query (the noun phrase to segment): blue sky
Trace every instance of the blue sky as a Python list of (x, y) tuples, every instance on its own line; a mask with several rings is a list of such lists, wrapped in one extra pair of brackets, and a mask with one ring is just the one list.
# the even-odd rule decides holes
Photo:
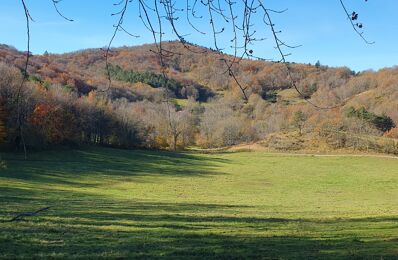
[[(331, 66), (347, 66), (354, 70), (377, 69), (398, 65), (398, 17), (396, 13), (398, 6), (398, 0), (367, 0), (345, 0), (346, 4), (349, 11), (356, 10), (359, 14), (360, 21), (364, 24), (365, 36), (376, 44), (366, 45), (353, 31), (340, 5), (338, 0), (328, 0), (324, 1), (314, 0), (299, 1), (295, 0), (270, 0), (264, 2), (269, 4), (271, 8), (280, 9), (289, 8), (284, 14), (273, 14), (274, 22), (282, 32), (281, 37), (287, 42), (294, 45), (299, 43), (302, 47), (291, 50), (292, 54), (287, 60), (294, 62), (314, 63), (318, 60), (323, 64)], [(73, 18), (74, 22), (65, 21), (56, 13), (49, 0), (25, 0), (35, 21), (31, 25), (31, 51), (35, 54), (40, 54), (47, 50), (52, 53), (61, 53), (88, 48), (96, 48), (106, 46), (113, 32), (113, 25), (118, 18), (109, 14), (118, 10), (112, 5), (119, 0), (63, 0), (59, 6), (65, 16)], [(0, 43), (9, 44), (23, 51), (26, 47), (26, 35), (22, 5), (19, 0), (0, 0)], [(130, 31), (141, 36), (138, 38), (132, 38), (121, 32), (115, 40), (113, 46), (134, 45), (153, 42), (151, 36), (137, 17), (137, 5), (133, 1), (126, 15), (124, 27)], [(205, 35), (195, 34), (187, 25), (183, 18), (177, 24), (181, 31), (193, 33), (186, 37), (189, 41), (210, 47), (213, 42), (210, 34)], [(255, 54), (265, 58), (277, 58), (271, 39), (257, 43), (253, 48)], [(261, 17), (254, 17), (254, 23), (258, 24), (257, 31), (263, 36), (270, 38), (267, 28), (261, 26)], [(200, 29), (209, 31), (210, 27), (207, 18), (195, 22)], [(220, 44), (229, 42), (230, 37), (227, 30), (220, 38)], [(166, 34), (165, 39), (174, 39), (170, 29), (165, 27)]]

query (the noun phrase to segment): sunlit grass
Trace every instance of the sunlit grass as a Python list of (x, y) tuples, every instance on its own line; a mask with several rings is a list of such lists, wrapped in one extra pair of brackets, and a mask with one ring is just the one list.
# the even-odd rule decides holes
[(178, 98), (172, 100), (175, 106), (180, 109), (187, 106), (189, 102), (188, 99), (176, 99)]
[(138, 151), (127, 151), (111, 149), (88, 149), (82, 150), (33, 153), (28, 162), (13, 154), (4, 155), (7, 160), (7, 169), (0, 171), (0, 221), (8, 220), (16, 213), (33, 211), (45, 206), (51, 206), (49, 210), (21, 221), (0, 223), (0, 257), (10, 258), (19, 257), (74, 257), (87, 258), (110, 257), (159, 257), (182, 258), (189, 257), (212, 258), (296, 258), (300, 259), (317, 258), (396, 258), (398, 254), (398, 159), (359, 157), (339, 157), (283, 156), (257, 152), (206, 154)]

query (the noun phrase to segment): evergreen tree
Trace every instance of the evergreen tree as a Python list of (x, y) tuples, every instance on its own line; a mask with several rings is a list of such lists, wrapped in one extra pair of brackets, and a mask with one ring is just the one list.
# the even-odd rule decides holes
[(306, 119), (307, 121), (307, 115), (306, 117), (305, 113), (300, 110), (298, 112), (297, 110), (294, 114), (292, 122), (294, 127), (295, 127), (299, 130), (299, 134), (302, 135), (302, 130), (305, 124)]
[(368, 111), (363, 107), (356, 109), (354, 107), (350, 107), (347, 111), (346, 113), (347, 117), (355, 117), (363, 120), (368, 122), (372, 124), (378, 129), (384, 132), (386, 132), (395, 127), (395, 124), (393, 120), (389, 117), (385, 115), (384, 114), (380, 116)]

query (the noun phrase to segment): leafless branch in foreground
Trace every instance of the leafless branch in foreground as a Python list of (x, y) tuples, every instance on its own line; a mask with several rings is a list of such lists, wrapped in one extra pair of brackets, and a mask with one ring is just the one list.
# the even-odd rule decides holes
[[(109, 59), (112, 44), (118, 32), (122, 31), (132, 37), (140, 37), (125, 29), (124, 24), (126, 12), (130, 4), (136, 4), (137, 10), (136, 14), (146, 29), (152, 34), (160, 64), (163, 76), (167, 78), (167, 59), (178, 53), (165, 49), (161, 42), (165, 33), (164, 26), (168, 26), (172, 33), (187, 50), (194, 52), (199, 52), (186, 41), (185, 37), (189, 35), (188, 32), (182, 34), (177, 22), (185, 18), (188, 25), (198, 34), (212, 37), (214, 50), (220, 55), (220, 59), (224, 64), (226, 68), (225, 72), (230, 76), (239, 88), (244, 100), (248, 102), (247, 86), (243, 85), (236, 74), (235, 69), (243, 59), (265, 59), (255, 55), (252, 46), (259, 42), (266, 40), (266, 38), (259, 36), (259, 27), (268, 28), (280, 58), (277, 62), (285, 64), (287, 74), (292, 87), (311, 105), (319, 109), (330, 109), (339, 106), (329, 107), (322, 107), (305, 98), (297, 86), (286, 58), (290, 53), (283, 52), (285, 48), (292, 49), (299, 47), (291, 45), (281, 40), (279, 34), (282, 32), (277, 30), (270, 13), (279, 14), (284, 13), (288, 9), (280, 10), (269, 9), (262, 0), (185, 0), (183, 7), (177, 6), (177, 2), (172, 0), (120, 0), (113, 4), (121, 9), (111, 15), (119, 17), (114, 27), (114, 31), (105, 51), (105, 59), (108, 83), (104, 90), (97, 90), (102, 92), (110, 89), (112, 83)], [(350, 15), (343, 1), (339, 1), (355, 32), (368, 44), (374, 44), (365, 38), (360, 30), (363, 26), (362, 23), (357, 22), (358, 14), (354, 12)], [(232, 34), (230, 38), (232, 53), (231, 55), (224, 54), (224, 50), (219, 43), (220, 37), (228, 32)], [(24, 0), (22, 1), (27, 19), (28, 47), (27, 62), (24, 70), (26, 74), (29, 57), (29, 22), (30, 16)], [(60, 12), (57, 6), (61, 0), (51, 0), (57, 13), (63, 18), (69, 21), (74, 21), (66, 17)], [(202, 23), (207, 21), (210, 26), (206, 31), (194, 23), (198, 20)], [(262, 22), (263, 26), (254, 23), (253, 16), (263, 16)]]

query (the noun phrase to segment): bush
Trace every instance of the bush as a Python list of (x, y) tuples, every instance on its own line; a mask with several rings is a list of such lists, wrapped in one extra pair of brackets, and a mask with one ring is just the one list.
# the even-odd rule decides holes
[(385, 137), (398, 139), (398, 127), (396, 127), (391, 129), (383, 135), (385, 136)]
[(285, 134), (287, 135), (281, 134), (272, 134), (268, 136), (264, 142), (264, 143), (267, 147), (283, 151), (293, 151), (302, 149), (304, 146), (304, 141), (291, 134)]
[(369, 112), (363, 107), (356, 109), (354, 107), (350, 107), (347, 111), (346, 113), (347, 117), (352, 118), (352, 117), (357, 118), (363, 120), (372, 124), (378, 129), (383, 132), (389, 131), (391, 129), (395, 127), (395, 124), (391, 118), (385, 115), (377, 115), (373, 113)]
[(387, 153), (398, 154), (398, 142), (397, 140), (380, 137), (380, 132), (376, 127), (371, 124), (358, 119), (352, 119), (343, 121), (333, 120), (325, 121), (318, 130), (319, 132), (319, 136), (331, 147), (335, 149), (342, 148), (351, 148), (364, 151), (373, 151), (383, 153)]

